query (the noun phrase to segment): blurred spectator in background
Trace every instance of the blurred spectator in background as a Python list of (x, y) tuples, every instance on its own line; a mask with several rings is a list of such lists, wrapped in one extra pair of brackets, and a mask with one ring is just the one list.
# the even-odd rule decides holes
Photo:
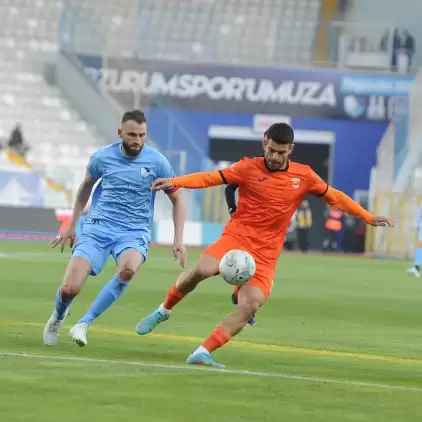
[(343, 248), (344, 252), (350, 253), (355, 252), (356, 248), (356, 227), (357, 223), (356, 219), (352, 216), (348, 214), (344, 214), (343, 223), (344, 221), (343, 240)]
[(25, 154), (29, 151), (30, 147), (24, 142), (22, 132), (22, 125), (18, 122), (15, 127), (15, 128), (11, 134), (8, 144), (8, 147), (24, 158)]
[(355, 242), (355, 252), (358, 253), (364, 253), (365, 251), (365, 244), (366, 226), (365, 222), (362, 222), (362, 220), (357, 220), (357, 226), (355, 232), (355, 237), (356, 235)]
[[(414, 38), (407, 29), (402, 30), (395, 28), (393, 32), (391, 59), (391, 71), (410, 72), (412, 65), (413, 57), (415, 53), (415, 40)], [(390, 30), (387, 30), (382, 37), (380, 41), (380, 50), (384, 52), (388, 52), (389, 46)]]
[(388, 52), (388, 43), (390, 34), (390, 30), (387, 29), (381, 38), (380, 43), (380, 50), (383, 52)]
[(344, 213), (336, 208), (328, 205), (325, 215), (326, 219), (325, 223), (326, 237), (323, 243), (322, 248), (324, 250), (333, 251), (338, 249), (339, 234), (342, 228), (343, 215)]
[(391, 65), (392, 71), (397, 71), (398, 57), (403, 44), (403, 41), (399, 34), (398, 30), (394, 28), (393, 39), (392, 52)]
[(407, 57), (407, 71), (409, 72), (411, 68), (413, 56), (415, 52), (415, 41), (414, 37), (410, 34), (408, 30), (404, 30), (403, 33), (403, 45), (404, 53)]
[(312, 213), (309, 206), (309, 202), (305, 199), (300, 205), (297, 211), (297, 238), (300, 250), (303, 252), (308, 252), (309, 244), (308, 236), (309, 230), (312, 226)]

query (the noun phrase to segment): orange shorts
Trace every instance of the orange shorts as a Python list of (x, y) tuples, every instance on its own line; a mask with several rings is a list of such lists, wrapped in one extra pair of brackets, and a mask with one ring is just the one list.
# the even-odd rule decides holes
[[(255, 254), (244, 245), (229, 235), (222, 235), (219, 239), (204, 250), (203, 254), (211, 255), (219, 261), (229, 251), (235, 249), (245, 250), (251, 254), (255, 260), (256, 264), (256, 271), (254, 276), (246, 285), (258, 287), (263, 293), (267, 300), (272, 290), (275, 271), (275, 265), (273, 266), (267, 263), (263, 263)], [(235, 291), (236, 295), (241, 287), (236, 287)]]

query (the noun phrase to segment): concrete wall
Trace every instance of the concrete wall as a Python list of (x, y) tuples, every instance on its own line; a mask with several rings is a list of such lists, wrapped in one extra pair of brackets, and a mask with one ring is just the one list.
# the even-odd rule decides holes
[(111, 142), (117, 138), (117, 132), (123, 111), (118, 105), (106, 100), (96, 86), (92, 83), (92, 79), (88, 78), (78, 60), (62, 51), (59, 55), (57, 67), (57, 83), (60, 89), (66, 96), (87, 123), (95, 125), (98, 133), (108, 141)]

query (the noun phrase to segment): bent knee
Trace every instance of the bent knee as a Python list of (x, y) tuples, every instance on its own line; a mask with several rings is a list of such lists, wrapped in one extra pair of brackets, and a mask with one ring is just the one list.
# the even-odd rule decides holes
[(120, 280), (128, 282), (129, 281), (133, 278), (136, 272), (134, 269), (130, 268), (124, 268), (120, 270), (119, 270), (117, 275)]
[(82, 286), (66, 282), (62, 284), (61, 289), (62, 295), (71, 296), (73, 297), (79, 294), (81, 287)]
[(244, 317), (248, 319), (257, 312), (261, 305), (260, 301), (256, 300), (249, 300), (247, 301), (243, 301), (238, 303), (238, 309), (244, 316)]

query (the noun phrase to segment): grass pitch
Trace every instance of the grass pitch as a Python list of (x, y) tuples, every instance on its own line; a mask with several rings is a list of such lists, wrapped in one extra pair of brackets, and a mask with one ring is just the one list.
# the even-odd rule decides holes
[[(55, 293), (63, 275), (69, 255), (50, 250), (47, 244), (0, 243), (0, 420), (41, 422), (122, 421), (184, 422), (285, 421), (289, 422), (366, 421), (421, 421), (422, 415), (422, 281), (406, 277), (406, 263), (326, 256), (283, 255), (280, 260), (275, 286), (269, 301), (258, 313), (258, 326), (246, 328), (234, 341), (215, 353), (215, 359), (227, 365), (227, 371), (208, 371), (185, 366), (186, 356), (218, 325), (221, 318), (233, 309), (230, 299), (231, 288), (217, 277), (206, 282), (176, 307), (171, 319), (150, 335), (139, 337), (134, 330), (136, 323), (160, 303), (180, 271), (167, 248), (151, 247), (149, 259), (122, 297), (90, 328), (87, 348), (81, 349), (67, 339), (67, 331), (85, 312), (98, 291), (113, 276), (114, 266), (111, 260), (101, 276), (89, 279), (83, 291), (74, 302), (57, 347), (49, 349), (42, 344), (43, 326), (53, 310)], [(190, 265), (194, 263), (200, 251), (190, 249)]]

